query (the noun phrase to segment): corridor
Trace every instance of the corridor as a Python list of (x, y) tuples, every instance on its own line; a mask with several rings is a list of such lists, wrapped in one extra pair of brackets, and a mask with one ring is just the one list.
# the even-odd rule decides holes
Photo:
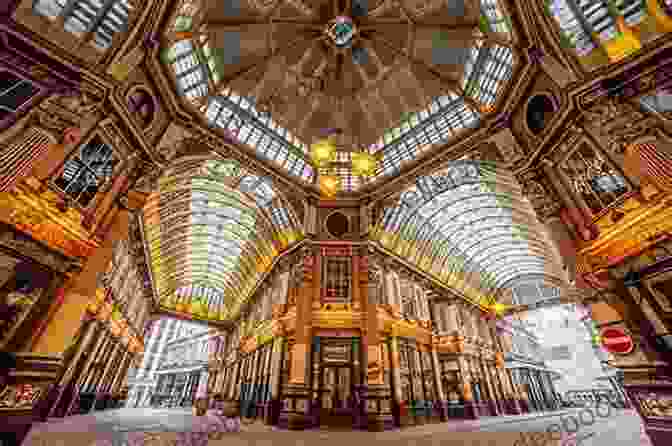
[[(467, 444), (494, 444), (506, 446), (535, 446), (536, 443), (516, 442), (521, 440), (521, 432), (543, 432), (554, 423), (562, 425), (562, 421), (578, 415), (579, 409), (502, 417), (485, 417), (479, 420), (469, 421), (458, 420), (440, 424), (430, 424), (392, 431), (374, 433), (370, 432), (315, 430), (299, 432), (285, 431), (256, 422), (242, 425), (241, 433), (228, 433), (218, 440), (210, 440), (207, 444), (246, 445), (275, 445), (286, 441), (288, 445), (313, 445), (327, 441), (336, 445), (350, 444), (360, 442), (382, 441), (391, 446), (395, 442), (400, 445), (414, 444), (418, 446), (428, 444), (454, 445)], [(127, 444), (136, 446), (168, 444), (180, 432), (203, 432), (205, 418), (195, 417), (191, 411), (180, 409), (131, 409), (127, 408), (65, 418), (35, 425), (22, 446), (62, 444), (69, 446)], [(580, 426), (576, 435), (563, 435), (563, 440), (555, 444), (563, 446), (651, 446), (650, 440), (643, 432), (640, 418), (631, 410), (619, 410), (589, 426)], [(186, 439), (189, 444), (199, 445), (198, 437)], [(544, 446), (554, 445), (549, 441)], [(145, 435), (138, 432), (151, 433)]]

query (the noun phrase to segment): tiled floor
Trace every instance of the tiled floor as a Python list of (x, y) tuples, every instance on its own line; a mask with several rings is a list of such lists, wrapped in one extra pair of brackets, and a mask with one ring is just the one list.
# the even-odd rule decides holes
[[(243, 423), (240, 434), (226, 433), (224, 439), (206, 443), (212, 445), (223, 440), (227, 446), (234, 446), (252, 444), (274, 446), (285, 441), (289, 444), (311, 446), (331, 442), (339, 446), (384, 441), (390, 441), (405, 445), (439, 444), (445, 446), (464, 444), (479, 444), (516, 445), (521, 432), (543, 432), (550, 425), (577, 413), (578, 409), (568, 411), (529, 414), (522, 416), (490, 417), (472, 421), (452, 420), (446, 423), (417, 426), (401, 430), (378, 433), (319, 430), (300, 432), (281, 431), (256, 422), (249, 424)], [(99, 445), (123, 445), (131, 432), (203, 432), (203, 418), (194, 416), (191, 411), (176, 409), (148, 409), (136, 408), (106, 411), (66, 418), (36, 425), (22, 446), (35, 446), (43, 443), (36, 440), (48, 433), (49, 437), (60, 438), (71, 437), (73, 441), (63, 441), (63, 446), (74, 446), (74, 437), (89, 438), (81, 444), (90, 445), (93, 439)], [(636, 445), (651, 446), (641, 426), (640, 420), (635, 411), (617, 411), (610, 417), (580, 429), (576, 436), (566, 435), (560, 445), (565, 446), (631, 446)], [(465, 435), (476, 441), (476, 434), (480, 440), (474, 443), (463, 439)], [(60, 442), (51, 440), (45, 443), (49, 446)], [(199, 445), (190, 440), (189, 444)]]

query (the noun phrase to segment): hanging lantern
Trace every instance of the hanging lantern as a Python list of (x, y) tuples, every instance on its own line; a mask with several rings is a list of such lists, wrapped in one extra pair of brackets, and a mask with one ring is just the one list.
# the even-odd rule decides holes
[(334, 161), (336, 157), (336, 146), (331, 138), (320, 140), (311, 145), (311, 158), (315, 166), (320, 167), (326, 167), (330, 163)]
[(624, 18), (621, 16), (615, 19), (617, 31), (616, 37), (609, 40), (601, 40), (601, 46), (606, 50), (610, 63), (615, 63), (642, 49), (642, 44), (638, 37), (626, 24)]
[(375, 175), (378, 165), (378, 160), (376, 156), (372, 154), (365, 152), (361, 152), (357, 153), (352, 153), (352, 171), (353, 175), (357, 176), (368, 177)]
[(331, 198), (335, 196), (340, 188), (340, 177), (336, 176), (328, 175), (321, 175), (319, 181), (319, 185), (321, 194), (327, 197)]
[(484, 104), (480, 105), (480, 112), (484, 114), (487, 114), (493, 112), (495, 109), (494, 105), (493, 105)]

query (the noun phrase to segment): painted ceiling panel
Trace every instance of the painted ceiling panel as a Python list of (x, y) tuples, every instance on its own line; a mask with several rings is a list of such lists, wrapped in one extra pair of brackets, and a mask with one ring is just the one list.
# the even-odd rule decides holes
[(414, 186), (402, 193), (397, 206), (387, 209), (374, 229), (372, 238), (391, 251), (408, 258), (415, 264), (474, 301), (488, 299), (500, 291), (501, 286), (518, 278), (534, 276), (559, 280), (563, 277), (559, 260), (550, 255), (551, 251), (541, 225), (536, 219), (530, 203), (523, 199), (520, 189), (512, 175), (490, 163), (467, 160), (452, 162), (449, 167), (435, 174), (419, 178)]
[(277, 256), (303, 237), (298, 221), (283, 197), (277, 193), (270, 179), (250, 174), (234, 160), (210, 160), (197, 163), (187, 160), (159, 181), (159, 189), (149, 198), (143, 214), (143, 226), (160, 307), (167, 310), (185, 313), (191, 317), (214, 320), (226, 320), (234, 316)]

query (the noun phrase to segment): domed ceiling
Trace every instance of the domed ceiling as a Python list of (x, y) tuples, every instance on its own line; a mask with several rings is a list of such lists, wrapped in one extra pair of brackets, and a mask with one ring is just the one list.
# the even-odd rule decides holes
[[(259, 0), (203, 1), (190, 0), (179, 3), (166, 31), (167, 43), (161, 57), (170, 68), (178, 93), (210, 126), (252, 150), (262, 159), (272, 160), (301, 182), (314, 184), (319, 172), (341, 175), (343, 192), (354, 192), (366, 183), (398, 174), (405, 164), (436, 147), (477, 126), (485, 114), (494, 112), (498, 97), (513, 73), (514, 65), (510, 28), (502, 9), (495, 0), (401, 1), (363, 0)], [(328, 135), (335, 135), (339, 154), (329, 172), (318, 171), (307, 155), (311, 144)], [(360, 177), (351, 174), (352, 152), (368, 152), (380, 159), (374, 176)]]

